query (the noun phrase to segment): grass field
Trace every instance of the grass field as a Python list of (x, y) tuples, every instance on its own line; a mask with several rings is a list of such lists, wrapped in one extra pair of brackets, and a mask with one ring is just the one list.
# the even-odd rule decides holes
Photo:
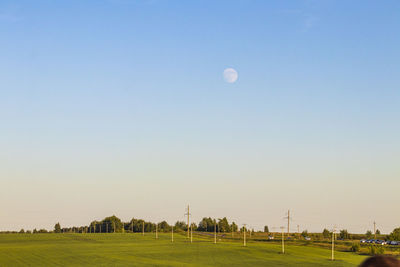
[(113, 234), (0, 234), (0, 266), (357, 266), (365, 257), (347, 252), (336, 252), (337, 261), (330, 261), (330, 250), (316, 247), (287, 245), (285, 254), (280, 253), (281, 247), (278, 243), (258, 242), (250, 242), (246, 248), (239, 242), (223, 241), (217, 244), (213, 244), (211, 239), (196, 237), (193, 243), (188, 242), (184, 236), (175, 234), (175, 242), (171, 243), (170, 234), (160, 234), (157, 241), (152, 233), (144, 236), (140, 234), (122, 234), (117, 233)]

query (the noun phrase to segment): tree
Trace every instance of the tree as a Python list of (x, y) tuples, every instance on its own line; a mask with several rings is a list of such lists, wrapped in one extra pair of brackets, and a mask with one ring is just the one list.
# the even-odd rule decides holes
[(61, 233), (61, 227), (59, 223), (55, 224), (54, 228), (54, 232), (57, 233)]
[(162, 221), (162, 222), (158, 224), (158, 227), (160, 231), (166, 232), (170, 231), (171, 227), (170, 226), (166, 221)]
[(179, 230), (186, 231), (187, 229), (187, 224), (183, 221), (178, 221), (175, 223), (175, 227), (174, 227), (177, 231)]
[(120, 219), (114, 215), (113, 216), (107, 217), (101, 221), (101, 224), (102, 232), (106, 232), (110, 233), (115, 232), (122, 232), (122, 229), (123, 225)]
[(308, 231), (306, 230), (304, 230), (301, 234), (302, 237), (304, 238), (308, 236)]
[(394, 240), (400, 240), (400, 227), (398, 228), (396, 228), (389, 234), (388, 239), (393, 241)]
[(232, 232), (237, 232), (238, 231), (238, 227), (236, 223), (234, 222), (232, 222), (231, 227), (230, 225), (231, 229)]
[(326, 238), (330, 238), (331, 234), (331, 232), (327, 229), (325, 228), (322, 233), (323, 237)]
[(379, 229), (376, 230), (376, 235), (380, 235), (381, 233)]
[(21, 233), (25, 233), (24, 229), (22, 229), (18, 232)]
[(214, 232), (214, 225), (216, 224), (216, 220), (209, 217), (209, 218), (204, 217), (200, 223), (199, 222), (198, 229), (199, 231)]
[(269, 233), (269, 229), (267, 225), (265, 226), (264, 227), (264, 231), (265, 233)]
[(366, 238), (368, 239), (372, 238), (372, 234), (373, 236), (372, 231), (368, 230), (366, 233)]
[(350, 237), (349, 233), (348, 232), (346, 229), (344, 229), (340, 231), (339, 237), (343, 239), (349, 239)]
[(229, 232), (231, 231), (230, 226), (226, 217), (225, 217), (221, 219), (219, 219), (218, 226), (218, 230), (221, 232)]

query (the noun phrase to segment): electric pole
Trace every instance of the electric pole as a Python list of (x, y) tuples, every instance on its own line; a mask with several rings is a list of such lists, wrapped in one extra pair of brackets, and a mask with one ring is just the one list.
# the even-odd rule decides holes
[(156, 235), (156, 239), (158, 239), (158, 223), (156, 223), (156, 230), (155, 231)]
[(142, 223), (142, 234), (144, 237), (144, 220)]
[(171, 242), (174, 242), (174, 226), (172, 226), (172, 230), (171, 234), (172, 232), (171, 238)]
[(190, 236), (190, 227), (189, 229), (190, 225), (190, 220), (189, 218), (191, 214), (190, 215), (189, 204), (187, 207), (187, 213), (184, 214), (187, 215), (187, 238), (191, 237)]
[(334, 248), (335, 232), (336, 231), (335, 226), (332, 231), (332, 245), (331, 258), (332, 262), (334, 259)]
[(246, 246), (246, 233), (247, 229), (246, 228), (246, 224), (243, 224), (243, 246)]
[(287, 226), (287, 233), (289, 237), (290, 231), (290, 210), (288, 210), (288, 214), (287, 219), (288, 219)]
[(374, 238), (376, 241), (376, 222), (375, 221), (373, 222), (374, 226)]
[(216, 221), (214, 221), (214, 244), (218, 243), (217, 242), (216, 226)]
[(282, 231), (281, 236), (282, 234), (282, 254), (286, 253), (285, 252), (284, 247), (284, 228), (286, 227), (281, 226), (283, 227), (280, 227)]
[(190, 241), (192, 244), (193, 240), (193, 222), (190, 227), (191, 232), (190, 230), (191, 233), (190, 236)]

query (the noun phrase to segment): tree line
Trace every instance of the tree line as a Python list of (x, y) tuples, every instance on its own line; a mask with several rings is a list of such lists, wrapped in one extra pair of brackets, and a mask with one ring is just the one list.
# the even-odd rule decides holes
[[(115, 216), (109, 216), (100, 221), (92, 221), (88, 226), (75, 226), (62, 228), (59, 223), (56, 224), (53, 232), (58, 233), (66, 233), (70, 232), (81, 233), (113, 233), (130, 232), (134, 233), (149, 232), (159, 231), (160, 232), (170, 232), (173, 228), (175, 232), (183, 231), (187, 231), (188, 227), (187, 223), (183, 221), (178, 221), (173, 225), (168, 224), (166, 221), (155, 223), (140, 219), (132, 218), (129, 222), (124, 222), (119, 218)], [(239, 230), (238, 226), (235, 222), (229, 223), (226, 217), (220, 219), (216, 219), (209, 217), (205, 217), (197, 224), (193, 222), (189, 226), (195, 231), (211, 232), (215, 231), (220, 232), (235, 232)]]

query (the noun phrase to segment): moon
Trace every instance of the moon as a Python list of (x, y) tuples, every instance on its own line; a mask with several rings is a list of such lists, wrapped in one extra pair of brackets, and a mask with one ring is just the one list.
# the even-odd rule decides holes
[(235, 83), (237, 81), (238, 77), (238, 73), (235, 69), (231, 68), (226, 68), (223, 73), (224, 80), (229, 83)]

